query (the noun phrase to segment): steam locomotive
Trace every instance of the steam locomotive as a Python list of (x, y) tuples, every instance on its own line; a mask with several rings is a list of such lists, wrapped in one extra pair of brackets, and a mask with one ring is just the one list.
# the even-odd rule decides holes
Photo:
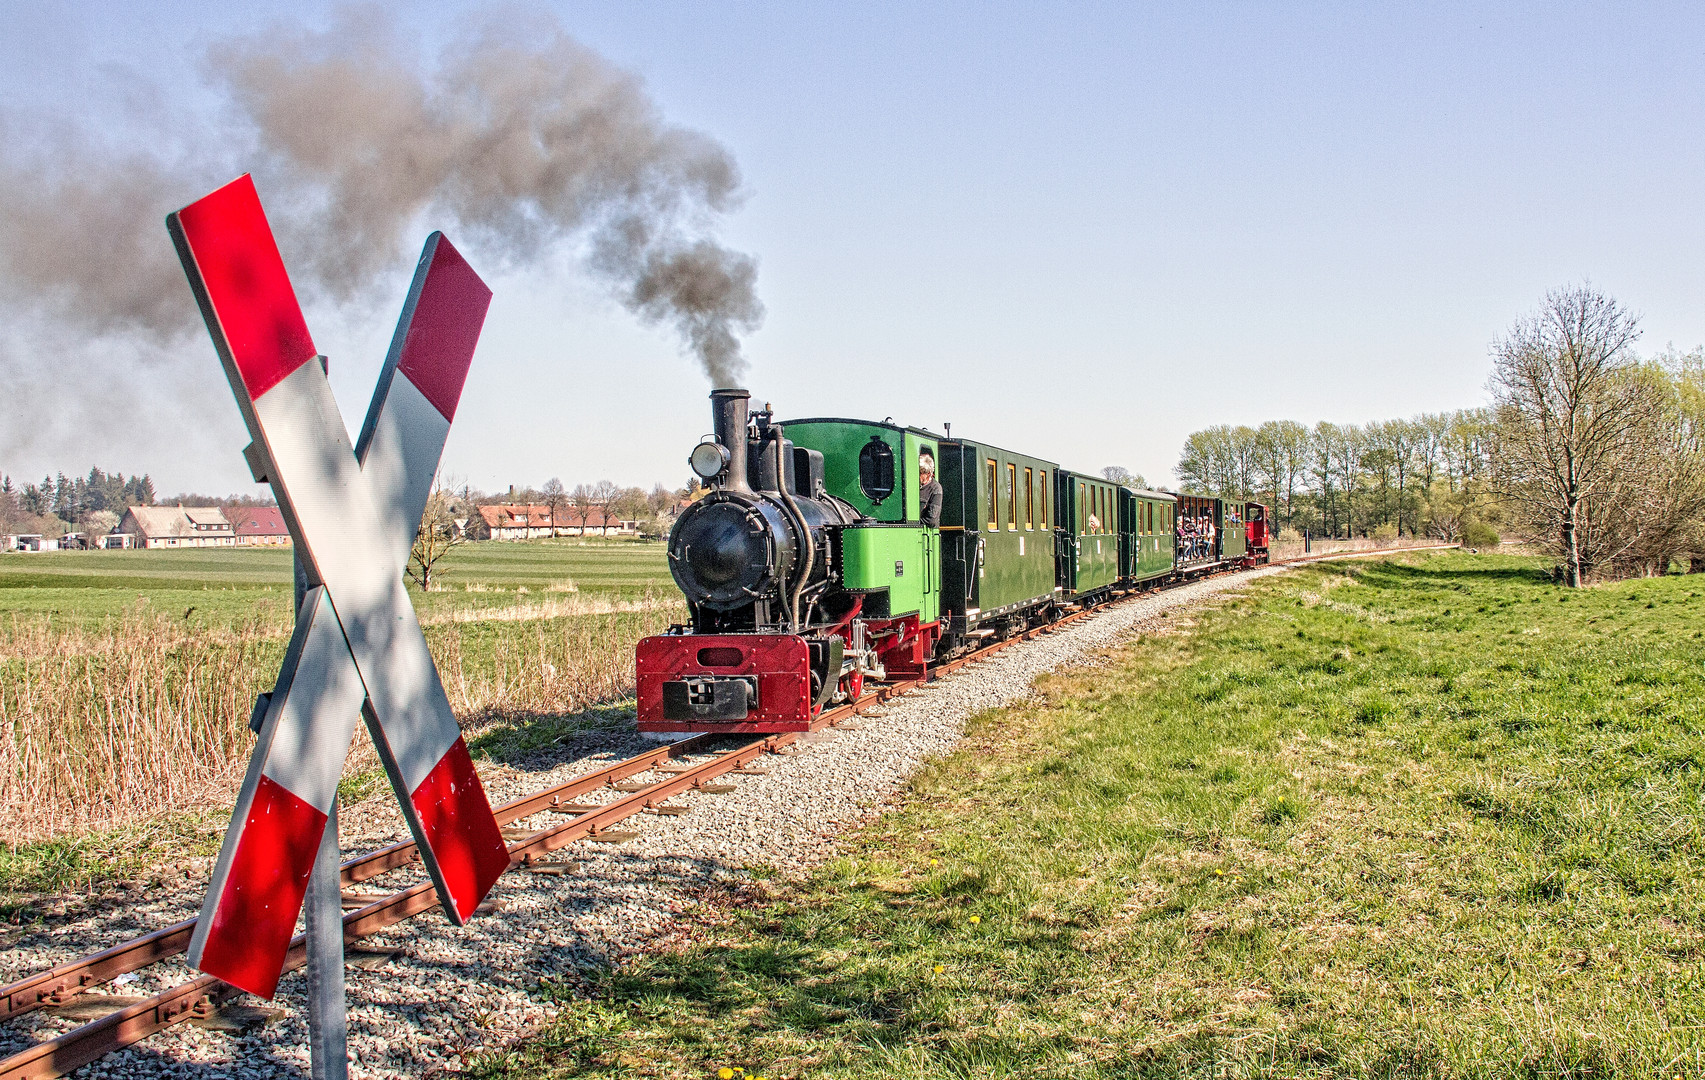
[[(931, 665), (1124, 593), (1267, 561), (1269, 512), (1263, 504), (1132, 489), (1031, 456), (894, 423), (834, 418), (777, 421), (769, 407), (752, 411), (747, 390), (725, 389), (712, 392), (713, 433), (692, 449), (688, 463), (711, 490), (679, 515), (667, 544), (671, 574), (687, 600), (692, 620), (637, 646), (638, 727), (646, 731), (769, 732), (807, 730), (824, 708), (862, 695), (867, 684), (928, 679)], [(939, 523), (925, 523), (920, 464), (934, 464), (942, 495)]]

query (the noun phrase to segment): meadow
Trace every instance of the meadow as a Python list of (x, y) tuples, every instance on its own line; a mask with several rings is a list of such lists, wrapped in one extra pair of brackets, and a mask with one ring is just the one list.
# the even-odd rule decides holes
[[(0, 554), (0, 797), (8, 812), (8, 841), (0, 856), (0, 890), (48, 890), (116, 873), (163, 851), (207, 847), (215, 842), (253, 742), (247, 723), (256, 694), (270, 688), (291, 628), (291, 557), (287, 548)], [(633, 642), (685, 616), (668, 576), (662, 544), (589, 538), (477, 544), (455, 549), (441, 565), (443, 586), (428, 594), (410, 590), (452, 703), (475, 745), (502, 743), (501, 732), (525, 726), (620, 722), (619, 709), (585, 717), (588, 707), (631, 696)], [(376, 758), (361, 735), (345, 778), (352, 796), (382, 784)]]
[(1424, 1078), (1479, 1080), (1705, 1075), (1705, 815), (1705, 581), (1669, 576), (1564, 591), (1538, 559), (1451, 552), (1303, 568), (1263, 582), (1083, 667), (1044, 678), (1037, 699), (975, 718), (961, 749), (918, 775), (896, 808), (853, 838), (842, 857), (801, 883), (755, 878), (744, 893), (707, 900), (678, 948), (593, 975), (589, 989), (545, 986), (562, 1016), (531, 1042), (478, 1062), (480, 1077), (695, 1077)]

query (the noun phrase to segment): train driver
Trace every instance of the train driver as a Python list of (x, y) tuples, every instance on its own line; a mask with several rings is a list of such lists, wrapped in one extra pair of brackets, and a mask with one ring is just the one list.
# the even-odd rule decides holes
[(920, 497), (920, 521), (927, 527), (939, 527), (943, 500), (943, 491), (941, 485), (935, 480), (935, 460), (928, 450), (922, 450), (919, 459)]

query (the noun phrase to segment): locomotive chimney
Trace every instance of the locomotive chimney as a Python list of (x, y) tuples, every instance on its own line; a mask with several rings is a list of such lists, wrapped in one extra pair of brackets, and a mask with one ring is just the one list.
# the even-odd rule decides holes
[(728, 451), (729, 457), (722, 484), (724, 490), (749, 493), (751, 489), (748, 480), (748, 391), (741, 389), (718, 389), (711, 392), (713, 415), (713, 431), (718, 442)]

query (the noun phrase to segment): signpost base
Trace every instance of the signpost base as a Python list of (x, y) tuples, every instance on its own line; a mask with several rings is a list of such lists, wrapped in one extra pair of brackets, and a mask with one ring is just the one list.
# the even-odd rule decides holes
[(348, 1080), (347, 1012), (344, 979), (344, 946), (337, 814), (334, 802), (310, 878), (306, 899), (307, 990), (311, 1071), (312, 1080)]

